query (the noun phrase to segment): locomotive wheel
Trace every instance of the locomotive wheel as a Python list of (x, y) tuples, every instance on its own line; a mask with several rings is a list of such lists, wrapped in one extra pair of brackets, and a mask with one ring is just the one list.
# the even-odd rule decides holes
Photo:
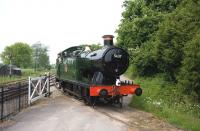
[(86, 105), (87, 105), (87, 101), (85, 97), (83, 100)]
[(73, 96), (73, 94), (69, 92), (68, 91), (68, 95)]
[(90, 106), (91, 104), (90, 98), (89, 97), (85, 97), (87, 98), (84, 98), (84, 102), (86, 106), (87, 105)]
[(120, 102), (119, 98), (118, 98), (114, 100), (114, 104), (119, 104)]
[(114, 103), (113, 99), (110, 100), (106, 103), (112, 105)]
[(113, 103), (119, 105), (121, 109), (123, 106), (123, 96), (116, 96), (116, 97), (113, 101)]
[[(68, 83), (66, 86), (66, 87), (68, 90), (73, 91), (73, 85)], [(68, 95), (72, 96), (73, 94), (69, 92), (68, 93), (67, 91)]]
[(87, 98), (84, 98), (84, 101), (85, 105), (89, 105), (89, 102)]
[(107, 98), (103, 98), (103, 99), (105, 102), (105, 104), (111, 104), (111, 106), (114, 102), (115, 101), (111, 98), (112, 99)]
[(89, 106), (93, 106), (95, 101), (95, 97), (90, 96), (86, 98), (84, 98), (84, 103)]
[(65, 87), (63, 87), (63, 92), (67, 92), (65, 89)]
[(87, 89), (85, 88), (83, 92), (84, 100), (85, 105), (89, 105), (90, 104), (89, 99), (89, 89)]
[(90, 106), (94, 106), (95, 102), (94, 104), (95, 100), (95, 97), (91, 97), (89, 98), (90, 100)]
[(121, 96), (120, 99), (120, 103), (119, 104), (120, 108), (123, 108), (123, 96)]
[(84, 100), (85, 104), (89, 106), (91, 105), (90, 97), (86, 97)]

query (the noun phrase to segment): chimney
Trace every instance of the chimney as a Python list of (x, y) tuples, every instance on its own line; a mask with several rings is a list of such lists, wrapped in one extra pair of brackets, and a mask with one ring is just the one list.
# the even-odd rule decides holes
[(113, 46), (113, 40), (114, 36), (112, 35), (105, 35), (102, 37), (104, 40), (104, 46)]

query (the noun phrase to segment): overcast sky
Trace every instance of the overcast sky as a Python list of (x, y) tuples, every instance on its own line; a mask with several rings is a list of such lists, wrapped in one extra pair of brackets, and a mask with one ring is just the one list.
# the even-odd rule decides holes
[(51, 63), (55, 63), (57, 53), (71, 46), (88, 43), (102, 43), (102, 39), (101, 37), (105, 34), (112, 34), (116, 36), (114, 33), (120, 22), (121, 18), (123, 0), (0, 0), (0, 52), (2, 52), (5, 47), (12, 44), (16, 42), (25, 42), (31, 45), (39, 41), (49, 47), (49, 51), (50, 59)]

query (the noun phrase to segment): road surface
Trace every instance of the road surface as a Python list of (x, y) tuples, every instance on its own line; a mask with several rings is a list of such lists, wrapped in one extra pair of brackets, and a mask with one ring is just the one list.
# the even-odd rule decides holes
[(76, 99), (72, 96), (67, 96), (55, 88), (52, 95), (50, 98), (44, 98), (35, 103), (31, 107), (24, 110), (15, 116), (10, 120), (1, 124), (0, 129), (2, 131), (142, 131), (167, 130), (165, 131), (172, 130), (177, 131), (175, 130), (181, 130), (159, 119), (148, 113), (141, 111), (128, 107), (128, 103), (131, 97), (127, 97), (125, 100), (124, 107), (125, 108), (121, 109), (119, 107), (100, 104), (94, 108), (86, 106), (82, 101)]

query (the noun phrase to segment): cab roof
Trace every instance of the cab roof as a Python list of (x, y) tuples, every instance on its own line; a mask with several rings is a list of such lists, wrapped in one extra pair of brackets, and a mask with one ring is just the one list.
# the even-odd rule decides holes
[(72, 52), (76, 50), (83, 50), (83, 47), (81, 46), (75, 46), (68, 48), (64, 50), (57, 54), (59, 55), (63, 54), (65, 52)]

